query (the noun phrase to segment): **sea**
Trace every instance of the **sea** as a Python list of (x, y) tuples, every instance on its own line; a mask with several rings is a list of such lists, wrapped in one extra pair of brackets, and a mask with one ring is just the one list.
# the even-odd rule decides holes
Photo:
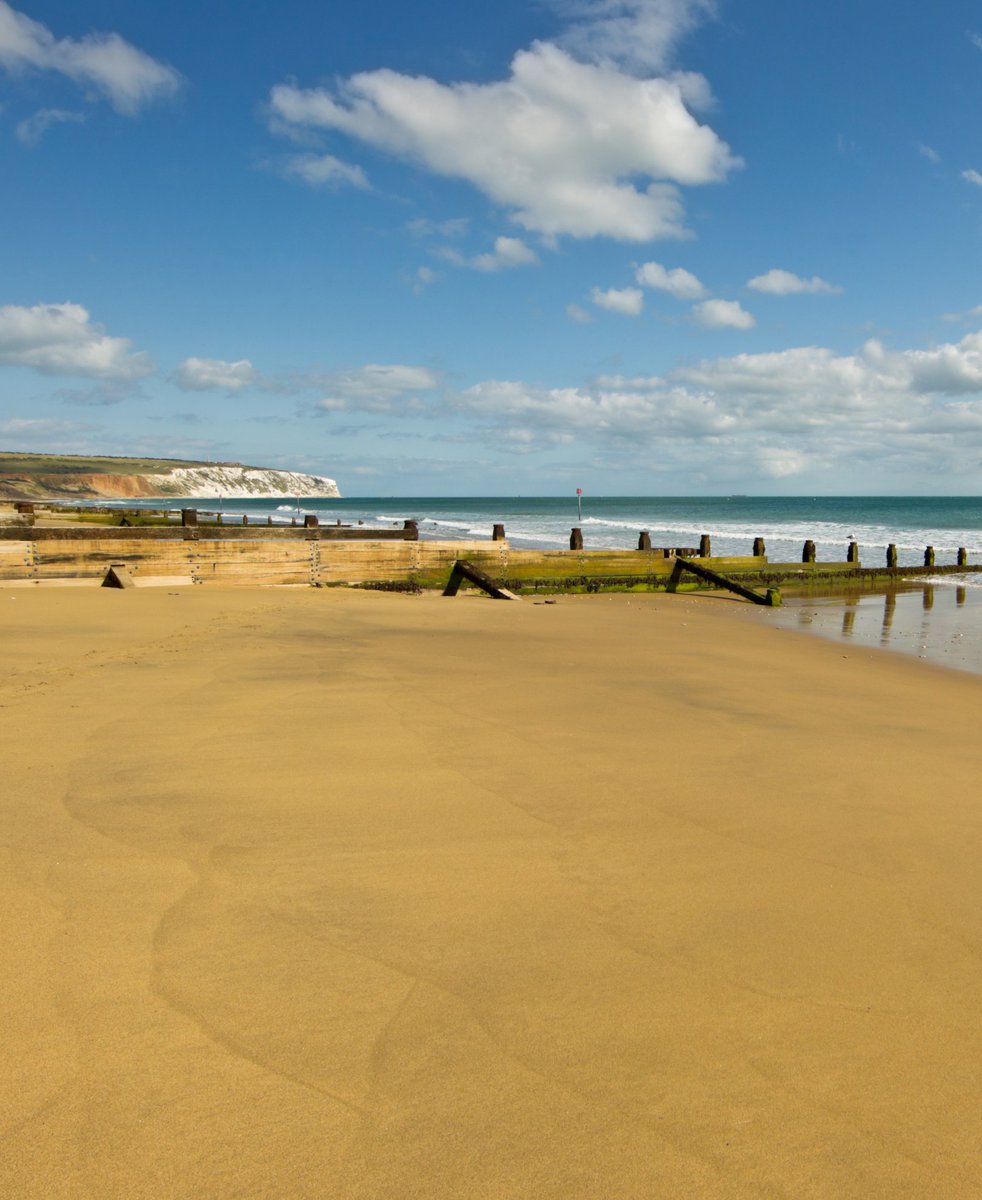
[[(400, 497), (321, 499), (192, 499), (143, 501), (149, 509), (195, 507), (202, 511), (286, 524), (312, 513), (323, 523), (361, 524), (365, 529), (401, 527), (406, 519), (416, 520), (423, 539), (491, 539), (494, 524), (504, 524), (507, 540), (517, 548), (559, 549), (568, 546), (572, 527), (580, 528), (585, 549), (635, 549), (641, 532), (649, 533), (652, 546), (697, 547), (703, 534), (709, 534), (714, 556), (750, 555), (755, 537), (762, 537), (771, 562), (800, 562), (805, 540), (814, 540), (818, 561), (845, 561), (848, 543), (856, 541), (863, 566), (885, 566), (887, 545), (896, 545), (899, 566), (923, 565), (925, 547), (933, 546), (937, 564), (954, 564), (959, 548), (966, 549), (969, 565), (982, 565), (982, 497), (716, 496), (709, 497), (581, 496), (556, 497)], [(825, 596), (787, 597), (782, 609), (766, 610), (767, 619), (852, 646), (890, 649), (955, 668), (982, 674), (982, 572), (914, 578), (888, 590), (847, 595), (840, 590)], [(119, 505), (134, 508), (141, 503), (128, 500)]]

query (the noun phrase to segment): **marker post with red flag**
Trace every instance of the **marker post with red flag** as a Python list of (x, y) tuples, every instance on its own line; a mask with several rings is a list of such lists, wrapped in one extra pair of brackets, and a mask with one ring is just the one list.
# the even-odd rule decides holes
[(578, 512), (578, 520), (582, 523), (582, 493), (583, 491), (581, 487), (577, 487), (576, 489)]

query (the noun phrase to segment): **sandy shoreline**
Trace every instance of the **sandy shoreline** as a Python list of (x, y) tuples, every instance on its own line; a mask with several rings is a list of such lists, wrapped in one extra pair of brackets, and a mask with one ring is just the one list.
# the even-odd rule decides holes
[(704, 596), (563, 597), (554, 605), (327, 591), (183, 589), (179, 591), (0, 590), (3, 846), (3, 1128), (0, 1194), (13, 1197), (392, 1197), (977, 1197), (982, 984), (977, 719), (982, 680), (904, 659), (790, 635)]

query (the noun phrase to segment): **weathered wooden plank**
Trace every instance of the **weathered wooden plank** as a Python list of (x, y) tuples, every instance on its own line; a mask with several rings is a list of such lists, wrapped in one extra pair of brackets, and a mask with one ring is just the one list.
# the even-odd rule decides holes
[(758, 605), (776, 606), (781, 603), (780, 592), (776, 589), (768, 589), (766, 595), (762, 595), (726, 577), (698, 562), (683, 558), (677, 558), (668, 584), (668, 590), (674, 593), (684, 572), (693, 574), (707, 582), (730, 591)]
[(486, 575), (469, 562), (465, 560), (456, 560), (443, 593), (444, 596), (455, 596), (464, 580), (471, 582), (495, 599), (517, 600), (519, 598), (506, 589), (498, 586)]

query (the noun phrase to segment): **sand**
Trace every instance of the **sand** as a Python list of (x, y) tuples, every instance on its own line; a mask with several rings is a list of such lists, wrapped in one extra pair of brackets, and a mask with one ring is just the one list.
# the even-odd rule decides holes
[(874, 650), (853, 651), (743, 618), (740, 604), (703, 597), (565, 597), (553, 605), (309, 590), (0, 590), (3, 892), (0, 1194), (6, 1198), (451, 1198), (950, 1198), (980, 1196), (982, 927), (978, 717), (982, 680)]

